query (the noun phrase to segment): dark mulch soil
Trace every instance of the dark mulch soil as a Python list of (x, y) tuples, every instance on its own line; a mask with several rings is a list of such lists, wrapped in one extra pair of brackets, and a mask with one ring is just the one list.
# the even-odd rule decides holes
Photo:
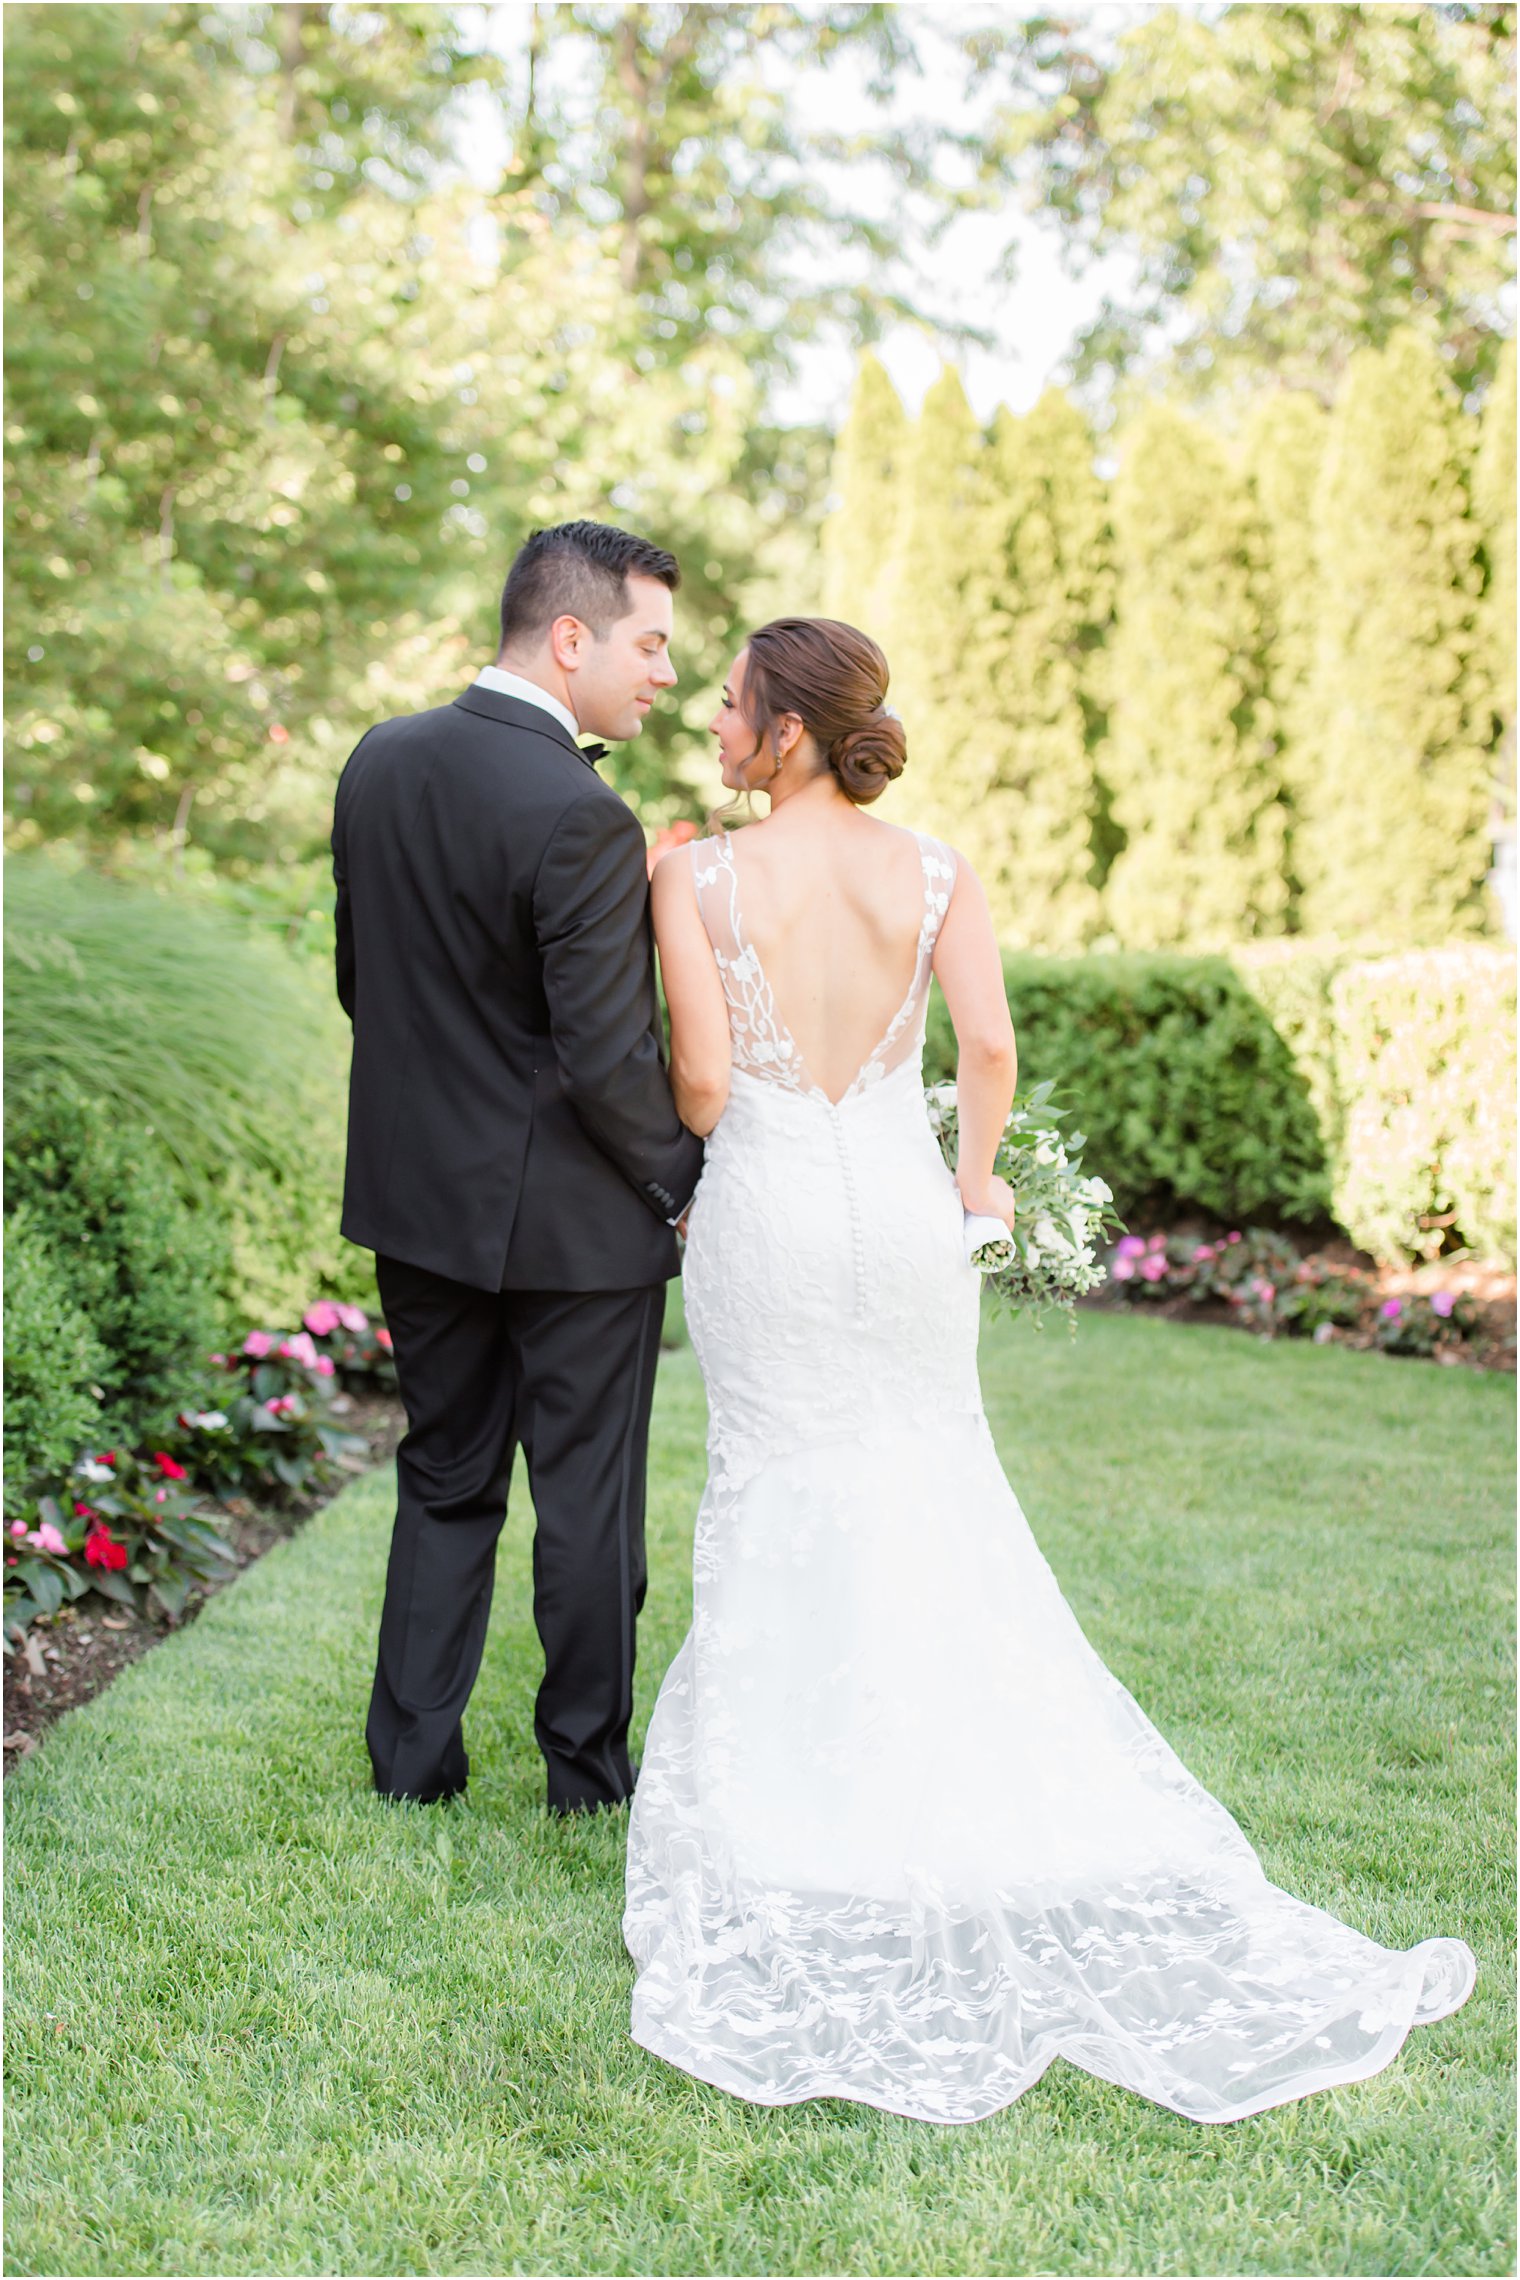
[[(99, 1694), (122, 1669), (195, 1617), (208, 1597), (311, 1517), (334, 1491), (280, 1505), (259, 1505), (244, 1497), (205, 1501), (198, 1509), (221, 1517), (238, 1556), (222, 1582), (195, 1588), (178, 1623), (161, 1616), (142, 1617), (93, 1593), (30, 1626), (25, 1644), (4, 1659), (4, 1767), (7, 1774), (34, 1749), (46, 1728), (62, 1714)], [(346, 1429), (365, 1438), (369, 1450), (363, 1466), (384, 1462), (392, 1455), (405, 1427), (404, 1413), (394, 1394), (351, 1396), (341, 1418)]]

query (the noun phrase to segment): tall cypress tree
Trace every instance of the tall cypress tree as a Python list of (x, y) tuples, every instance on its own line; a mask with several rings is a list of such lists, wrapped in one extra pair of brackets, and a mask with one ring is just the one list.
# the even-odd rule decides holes
[(1492, 707), (1509, 748), (1509, 768), (1512, 773), (1516, 702), (1516, 347), (1513, 338), (1505, 344), (1483, 408), (1480, 441), (1474, 473), (1474, 500), (1482, 528), (1488, 568), (1484, 615)]
[(1113, 501), (1117, 571), (1113, 732), (1109, 751), (1116, 817), (1128, 836), (1106, 883), (1111, 923), (1122, 940), (1137, 947), (1206, 946), (1283, 931), (1287, 904), (1284, 858), (1285, 819), (1263, 660), (1262, 537), (1247, 484), (1216, 439), (1194, 419), (1159, 401), (1144, 407), (1125, 437)]
[(856, 625), (880, 641), (885, 639), (886, 578), (891, 566), (901, 504), (902, 461), (910, 427), (902, 404), (880, 361), (869, 352), (861, 360), (849, 409), (836, 443), (831, 485), (839, 504), (823, 525), (824, 612)]
[(1328, 432), (1327, 414), (1316, 396), (1301, 390), (1276, 390), (1257, 399), (1246, 427), (1246, 458), (1265, 544), (1262, 591), (1268, 676), (1287, 811), (1286, 869), (1290, 885), (1290, 921), (1296, 917), (1300, 890), (1296, 842), (1317, 762), (1315, 665), (1320, 615), (1313, 509)]
[(893, 815), (960, 843), (994, 779), (988, 736), (988, 703), (981, 632), (998, 571), (989, 531), (986, 447), (958, 375), (948, 367), (930, 389), (905, 447), (901, 510), (884, 611), (887, 651), (892, 670), (892, 698), (904, 720), (909, 750), (908, 768), (892, 807)]
[(1305, 919), (1311, 930), (1386, 941), (1431, 942), (1483, 928), (1488, 852), (1489, 765), (1479, 637), (1480, 562), (1477, 527), (1468, 512), (1459, 406), (1432, 347), (1404, 331), (1383, 350), (1358, 351), (1337, 399), (1317, 503), (1317, 545), (1323, 612), (1316, 676), (1322, 750), (1304, 840)]
[(977, 685), (988, 690), (985, 738), (990, 788), (962, 825), (961, 843), (982, 875), (1000, 931), (1011, 942), (1036, 948), (1073, 949), (1092, 939), (1103, 923), (1092, 836), (1099, 804), (1094, 759), (1106, 723), (1093, 669), (1112, 608), (1112, 573), (1104, 492), (1094, 469), (1094, 445), (1084, 417), (1061, 390), (1049, 388), (1025, 417), (999, 413), (990, 449), (988, 519), (994, 577), (972, 646)]

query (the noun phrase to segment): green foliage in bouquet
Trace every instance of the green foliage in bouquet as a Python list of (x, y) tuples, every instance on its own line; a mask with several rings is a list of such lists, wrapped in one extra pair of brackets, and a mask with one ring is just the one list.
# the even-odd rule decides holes
[[(1064, 1310), (1074, 1331), (1073, 1302), (1105, 1279), (1105, 1269), (1096, 1264), (1096, 1247), (1123, 1225), (1112, 1208), (1112, 1193), (1103, 1178), (1083, 1175), (1081, 1167), (1085, 1135), (1075, 1131), (1063, 1138), (1060, 1129), (1069, 1112), (1052, 1105), (1053, 1085), (1049, 1080), (1014, 1098), (993, 1167), (1015, 1196), (1015, 1224), (1007, 1239), (982, 1246), (973, 1257), (996, 1304), (1015, 1314), (1029, 1313), (1039, 1329), (1044, 1314), (1055, 1307)], [(948, 1166), (955, 1171), (958, 1151), (958, 1101), (954, 1083), (933, 1086), (925, 1096), (928, 1115)]]

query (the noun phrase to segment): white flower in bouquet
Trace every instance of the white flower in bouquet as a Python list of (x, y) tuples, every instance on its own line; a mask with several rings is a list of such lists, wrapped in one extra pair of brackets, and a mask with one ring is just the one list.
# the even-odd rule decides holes
[(952, 1081), (927, 1088), (925, 1096), (927, 1113), (931, 1129), (938, 1135), (943, 1129), (947, 1115), (953, 1120), (957, 1106), (957, 1087)]
[[(1064, 1112), (1049, 1106), (1053, 1085), (1047, 1081), (1016, 1098), (1010, 1110), (994, 1168), (1014, 1191), (1015, 1225), (1010, 1233), (998, 1221), (966, 1214), (968, 1254), (997, 1301), (1033, 1315), (1037, 1328), (1052, 1306), (1064, 1309), (1074, 1330), (1073, 1301), (1106, 1279), (1106, 1270), (1095, 1264), (1095, 1246), (1123, 1226), (1112, 1209), (1112, 1191), (1104, 1180), (1081, 1172), (1082, 1135), (1074, 1132), (1063, 1141), (1057, 1125)], [(925, 1090), (926, 1115), (948, 1165), (955, 1169), (958, 1146), (958, 1100), (954, 1083), (941, 1083)]]
[(1033, 1234), (1042, 1254), (1058, 1259), (1072, 1255), (1072, 1246), (1068, 1240), (1058, 1229), (1048, 1215), (1043, 1215), (1035, 1220)]

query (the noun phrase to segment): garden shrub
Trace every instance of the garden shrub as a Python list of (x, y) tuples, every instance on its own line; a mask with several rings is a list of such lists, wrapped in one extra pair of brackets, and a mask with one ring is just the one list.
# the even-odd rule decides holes
[(5, 1147), (6, 1208), (25, 1207), (42, 1230), (72, 1307), (87, 1320), (104, 1353), (99, 1372), (106, 1428), (125, 1437), (156, 1431), (183, 1400), (186, 1382), (198, 1377), (225, 1321), (218, 1295), (227, 1275), (226, 1243), (209, 1214), (193, 1212), (179, 1197), (167, 1161), (149, 1132), (116, 1122), (111, 1104), (62, 1090), (35, 1100), (10, 1124)]
[(65, 1264), (49, 1243), (40, 1222), (24, 1207), (13, 1213), (6, 1223), (4, 1294), (4, 1509), (7, 1516), (25, 1509), (36, 1486), (65, 1476), (79, 1448), (98, 1430), (102, 1411), (98, 1392), (108, 1359), (75, 1295)]
[[(1168, 953), (1057, 958), (1005, 952), (1005, 981), (1019, 1041), (1021, 1084), (1053, 1078), (1058, 1099), (1088, 1136), (1087, 1162), (1110, 1183), (1123, 1216), (1161, 1219), (1196, 1210), (1226, 1222), (1254, 1218), (1309, 1225), (1331, 1214), (1359, 1244), (1385, 1260), (1425, 1257), (1462, 1245), (1490, 1259), (1514, 1260), (1515, 1176), (1510, 1110), (1515, 1090), (1515, 978), (1509, 952), (1481, 944), (1355, 960), (1333, 942), (1308, 939), (1246, 945), (1223, 957)], [(954, 1074), (954, 1033), (937, 988), (931, 999), (925, 1059), (926, 1082)]]
[(1516, 1203), (1512, 1116), (1516, 1082), (1516, 992), (1513, 956), (1500, 948), (1465, 946), (1405, 953), (1348, 964), (1335, 976), (1330, 989), (1336, 1069), (1345, 1115), (1343, 1153), (1336, 1184), (1336, 1214), (1355, 1241), (1379, 1257), (1432, 1257), (1461, 1245), (1487, 1256), (1514, 1258)]
[[(1304, 1222), (1321, 1219), (1330, 1207), (1331, 1173), (1327, 1147), (1305, 1077), (1257, 996), (1224, 958), (1165, 953), (1054, 958), (1007, 952), (1003, 970), (1019, 1043), (1021, 1085), (1053, 1079), (1057, 1098), (1087, 1134), (1087, 1163), (1110, 1183), (1122, 1216), (1200, 1209), (1226, 1219), (1265, 1215)], [(936, 989), (931, 1006), (925, 1065), (928, 1082), (954, 1074), (954, 1039), (947, 1011)]]
[(291, 954), (233, 912), (78, 870), (41, 855), (13, 857), (7, 865), (6, 941), (9, 983), (5, 1015), (9, 1111), (18, 1120), (63, 1089), (110, 1101), (112, 1117), (152, 1134), (172, 1164), (176, 1187), (216, 1230), (220, 1254), (215, 1290), (227, 1314), (240, 1319), (294, 1314), (319, 1290), (362, 1302), (374, 1294), (370, 1263), (338, 1237), (348, 1036), (326, 972)]
[(1327, 1156), (1334, 1163), (1343, 1142), (1343, 1110), (1337, 1079), (1333, 1018), (1330, 1005), (1330, 985), (1349, 954), (1332, 940), (1292, 938), (1243, 944), (1230, 952), (1230, 962), (1262, 1007), (1290, 1054), (1316, 1118)]

